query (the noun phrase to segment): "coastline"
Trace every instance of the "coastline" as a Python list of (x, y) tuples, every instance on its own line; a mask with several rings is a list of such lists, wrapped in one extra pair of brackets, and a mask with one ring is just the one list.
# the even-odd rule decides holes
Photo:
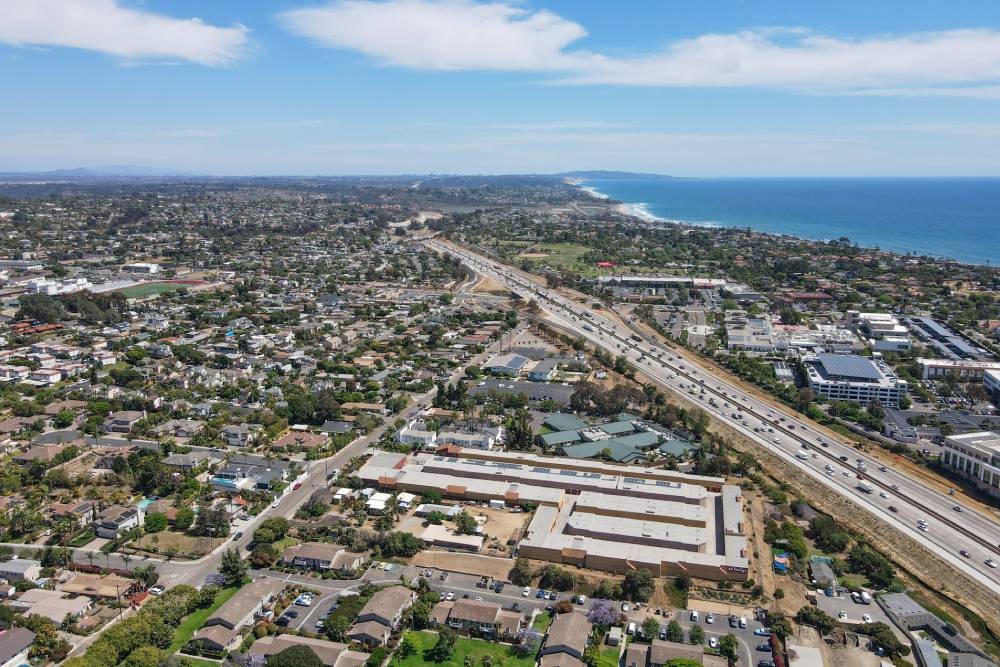
[[(728, 223), (716, 220), (696, 221), (663, 217), (651, 212), (646, 202), (627, 202), (615, 199), (579, 178), (575, 178), (572, 183), (567, 182), (593, 198), (610, 203), (613, 211), (646, 224), (674, 225), (692, 228), (735, 228), (746, 229), (762, 236), (790, 239), (806, 242), (827, 243), (833, 242), (836, 234), (822, 236), (756, 228), (750, 224)], [(888, 247), (883, 247), (878, 240), (868, 239), (868, 243), (854, 239), (852, 234), (853, 245), (869, 250), (889, 253), (899, 256), (924, 257), (935, 260), (975, 266), (990, 266), (990, 258), (957, 257), (949, 254), (937, 254), (924, 249), (907, 249)]]

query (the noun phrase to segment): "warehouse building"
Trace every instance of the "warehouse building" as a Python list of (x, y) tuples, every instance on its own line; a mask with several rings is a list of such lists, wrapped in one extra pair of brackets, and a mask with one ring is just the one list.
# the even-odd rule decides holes
[(617, 573), (643, 568), (658, 576), (675, 576), (682, 573), (713, 580), (746, 580), (748, 565), (741, 490), (719, 478), (689, 475), (673, 471), (522, 453), (449, 448), (432, 454), (381, 453), (374, 456), (356, 473), (367, 486), (421, 493), (434, 490), (455, 499), (483, 502), (500, 501), (508, 506), (531, 505), (537, 509), (518, 547), (523, 557)]

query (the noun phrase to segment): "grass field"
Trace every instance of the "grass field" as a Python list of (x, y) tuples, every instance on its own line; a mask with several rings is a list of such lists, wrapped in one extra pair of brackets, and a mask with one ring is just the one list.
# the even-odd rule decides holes
[(128, 299), (143, 298), (170, 292), (186, 286), (181, 284), (161, 283), (152, 282), (154, 283), (141, 284), (117, 290)]
[(173, 640), (167, 650), (168, 655), (175, 653), (184, 647), (198, 629), (202, 626), (209, 616), (236, 593), (239, 587), (230, 587), (222, 590), (218, 593), (214, 602), (210, 607), (196, 610), (183, 619), (176, 631)]
[(512, 654), (508, 645), (500, 644), (464, 637), (457, 637), (451, 657), (443, 662), (432, 662), (424, 658), (424, 652), (432, 648), (437, 640), (437, 633), (425, 631), (411, 631), (407, 635), (417, 650), (414, 654), (404, 659), (400, 659), (393, 664), (399, 667), (418, 667), (430, 664), (439, 665), (443, 667), (464, 667), (466, 656), (471, 656), (477, 665), (481, 664), (481, 658), (485, 655), (490, 655), (495, 665), (502, 665), (506, 667), (532, 667), (535, 663), (535, 657), (520, 657)]
[(522, 253), (517, 257), (533, 262), (546, 264), (555, 268), (574, 270), (579, 272), (590, 271), (596, 271), (596, 267), (585, 265), (579, 261), (590, 249), (583, 245), (568, 243), (544, 243), (542, 244), (534, 244), (528, 249), (532, 252)]

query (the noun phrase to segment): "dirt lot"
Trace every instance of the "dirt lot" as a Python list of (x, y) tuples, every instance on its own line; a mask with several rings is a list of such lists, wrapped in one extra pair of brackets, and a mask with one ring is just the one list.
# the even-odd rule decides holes
[(498, 558), (479, 555), (428, 550), (424, 550), (415, 555), (411, 561), (412, 565), (419, 567), (427, 567), (450, 571), (476, 575), (487, 575), (505, 581), (515, 561), (508, 558)]
[(509, 290), (492, 279), (484, 277), (473, 289), (472, 291), (478, 293), (485, 293), (502, 295), (509, 294)]
[[(511, 539), (518, 540), (531, 515), (526, 513), (516, 513), (509, 510), (498, 510), (474, 506), (466, 506), (465, 510), (478, 521), (483, 528), (484, 539), (484, 549), (490, 549), (491, 555), (498, 555), (510, 550), (506, 543)], [(402, 520), (396, 528), (396, 530), (413, 534), (419, 536), (426, 526), (426, 520), (422, 518), (411, 515)]]
[(207, 537), (195, 537), (171, 531), (166, 531), (149, 535), (143, 535), (138, 542), (138, 548), (166, 554), (171, 547), (176, 550), (177, 555), (195, 555), (200, 556), (208, 553), (212, 550), (213, 540)]
[(819, 648), (822, 652), (824, 663), (830, 667), (879, 667), (880, 663), (879, 657), (866, 649), (854, 646), (850, 641), (846, 644), (838, 643), (832, 638), (824, 641), (814, 629), (801, 625), (798, 633), (794, 638), (794, 642), (807, 647)]

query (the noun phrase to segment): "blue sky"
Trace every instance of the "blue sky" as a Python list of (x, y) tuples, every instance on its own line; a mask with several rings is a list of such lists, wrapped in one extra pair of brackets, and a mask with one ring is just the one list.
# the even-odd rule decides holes
[(434, 0), (258, 1), (0, 0), (0, 81), (5, 97), (0, 109), (0, 170), (35, 170), (113, 164), (130, 164), (215, 174), (504, 173), (615, 169), (697, 176), (1000, 175), (1000, 3), (926, 0), (818, 3), (789, 0), (512, 1)]

